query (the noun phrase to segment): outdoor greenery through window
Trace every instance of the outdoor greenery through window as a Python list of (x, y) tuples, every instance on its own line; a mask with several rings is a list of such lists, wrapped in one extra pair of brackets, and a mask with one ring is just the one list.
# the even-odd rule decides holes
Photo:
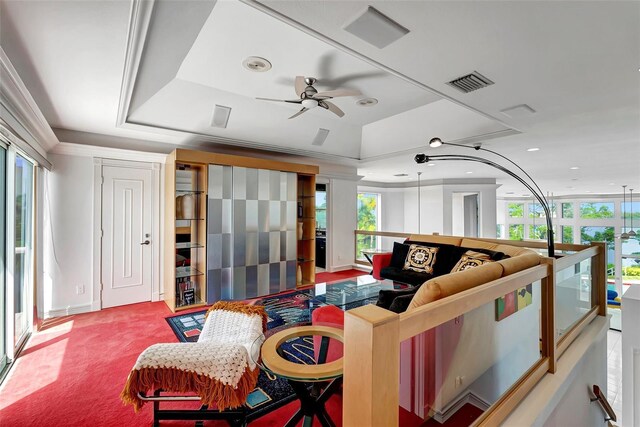
[(509, 203), (507, 206), (508, 212), (508, 216), (512, 218), (522, 218), (524, 215), (524, 204), (520, 203)]
[[(544, 210), (541, 204), (537, 203), (531, 203), (528, 205), (529, 211), (529, 217), (532, 218), (546, 218), (546, 215)], [(553, 202), (550, 206), (551, 215), (552, 217), (556, 217), (555, 210), (555, 205)]]
[(562, 243), (572, 244), (574, 242), (573, 239), (573, 226), (562, 226)]
[(522, 224), (513, 224), (509, 225), (509, 239), (512, 240), (523, 240), (524, 238), (524, 225)]
[(327, 212), (326, 191), (316, 190), (316, 229), (326, 230)]
[[(380, 208), (380, 195), (376, 193), (358, 193), (357, 198), (357, 225), (358, 230), (373, 231), (377, 231), (379, 226)], [(358, 235), (357, 240), (356, 255), (358, 259), (363, 259), (362, 250), (375, 250), (380, 239), (376, 236), (368, 236)]]
[(614, 218), (614, 203), (610, 202), (588, 202), (586, 203), (580, 203), (580, 217), (583, 218), (595, 219), (606, 218)]
[(562, 203), (562, 218), (572, 218), (574, 217), (573, 212), (573, 203)]

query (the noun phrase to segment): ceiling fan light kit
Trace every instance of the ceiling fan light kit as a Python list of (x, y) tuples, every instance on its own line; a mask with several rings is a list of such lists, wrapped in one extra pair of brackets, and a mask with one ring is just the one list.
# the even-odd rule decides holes
[(312, 77), (297, 76), (295, 79), (294, 87), (296, 94), (300, 99), (286, 100), (267, 98), (255, 98), (259, 100), (300, 104), (303, 108), (293, 115), (288, 118), (290, 119), (295, 118), (309, 110), (319, 106), (331, 112), (339, 117), (343, 117), (344, 113), (341, 109), (328, 100), (339, 97), (356, 96), (361, 95), (360, 91), (348, 89), (340, 89), (318, 92), (313, 85), (318, 81)]

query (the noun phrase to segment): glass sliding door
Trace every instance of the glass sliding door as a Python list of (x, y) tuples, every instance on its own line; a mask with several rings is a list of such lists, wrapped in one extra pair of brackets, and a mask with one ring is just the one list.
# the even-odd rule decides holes
[(0, 379), (2, 373), (7, 365), (8, 361), (7, 348), (7, 330), (5, 321), (7, 310), (6, 305), (5, 256), (6, 243), (5, 238), (5, 211), (6, 202), (5, 204), (6, 156), (6, 151), (4, 147), (0, 146)]
[(15, 154), (14, 188), (14, 233), (13, 288), (14, 330), (14, 347), (19, 349), (30, 331), (30, 312), (32, 308), (32, 289), (33, 285), (32, 274), (33, 187), (34, 165), (19, 154)]

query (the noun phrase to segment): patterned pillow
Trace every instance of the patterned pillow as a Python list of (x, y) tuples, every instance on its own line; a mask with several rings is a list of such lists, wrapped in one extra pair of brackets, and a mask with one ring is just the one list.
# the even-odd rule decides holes
[(453, 268), (451, 271), (451, 273), (462, 271), (482, 265), (487, 263), (494, 262), (489, 254), (469, 250), (464, 253), (461, 258)]
[(408, 270), (412, 270), (418, 272), (422, 272), (431, 274), (436, 260), (436, 254), (440, 249), (437, 247), (430, 247), (421, 245), (411, 244), (404, 265), (403, 269)]

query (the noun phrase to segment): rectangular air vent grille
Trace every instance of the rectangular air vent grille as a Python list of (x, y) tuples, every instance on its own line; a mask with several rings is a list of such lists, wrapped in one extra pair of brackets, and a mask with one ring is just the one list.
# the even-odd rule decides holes
[(476, 71), (473, 72), (473, 73), (460, 77), (449, 82), (447, 84), (456, 88), (464, 93), (468, 93), (485, 87), (494, 84), (493, 82)]

